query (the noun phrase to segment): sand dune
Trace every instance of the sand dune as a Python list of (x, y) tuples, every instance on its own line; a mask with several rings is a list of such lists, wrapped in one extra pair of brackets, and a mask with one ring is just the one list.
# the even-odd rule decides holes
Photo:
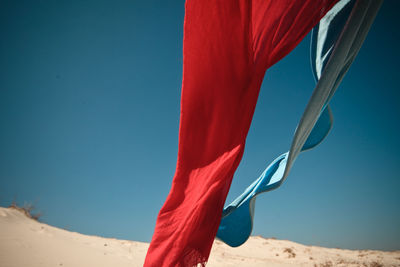
[[(127, 267), (142, 266), (148, 245), (147, 243), (90, 236), (64, 230), (41, 223), (29, 218), (18, 210), (7, 208), (0, 208), (0, 267), (51, 267), (59, 266), (68, 267), (89, 267), (93, 266), (100, 267)], [(231, 248), (219, 241), (215, 241), (207, 266), (211, 267), (226, 266), (342, 266), (400, 266), (400, 251), (390, 252), (363, 250), (350, 250), (334, 249), (303, 245), (289, 241), (283, 240), (266, 239), (261, 237), (251, 237), (244, 245), (238, 248)]]

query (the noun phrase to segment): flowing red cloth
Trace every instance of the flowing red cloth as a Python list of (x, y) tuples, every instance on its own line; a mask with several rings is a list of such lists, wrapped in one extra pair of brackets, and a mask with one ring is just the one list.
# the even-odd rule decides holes
[(185, 8), (183, 62), (183, 83), (182, 88), (178, 159), (171, 190), (158, 216), (154, 234), (146, 258), (144, 266), (195, 266), (206, 263), (220, 222), (222, 209), (235, 171), (242, 157), (246, 139), (261, 85), (266, 69), (278, 61), (292, 50), (333, 5), (337, 0), (187, 0)]

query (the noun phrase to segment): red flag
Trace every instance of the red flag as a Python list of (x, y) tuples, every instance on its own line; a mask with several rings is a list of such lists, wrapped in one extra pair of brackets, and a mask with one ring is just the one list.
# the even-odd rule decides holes
[(184, 25), (183, 74), (178, 159), (171, 190), (158, 216), (154, 234), (146, 258), (144, 266), (193, 266), (206, 263), (220, 222), (222, 209), (235, 171), (241, 159), (259, 91), (266, 69), (278, 61), (292, 50), (333, 5), (337, 0), (187, 0)]

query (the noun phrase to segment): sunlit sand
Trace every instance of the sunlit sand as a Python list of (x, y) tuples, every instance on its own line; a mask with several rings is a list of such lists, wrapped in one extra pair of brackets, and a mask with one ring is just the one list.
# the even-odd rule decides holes
[[(28, 217), (18, 210), (9, 208), (0, 208), (0, 267), (53, 267), (57, 266), (70, 267), (87, 267), (91, 266), (102, 267), (130, 267), (143, 265), (148, 243), (90, 236), (64, 230), (41, 223)], [(400, 266), (400, 251), (392, 252), (357, 250), (349, 250), (325, 248), (313, 246), (307, 246), (284, 240), (267, 239), (260, 237), (251, 237), (246, 243), (238, 248), (231, 248), (219, 241), (215, 241), (207, 266), (250, 266), (366, 266), (370, 267), (389, 266)]]

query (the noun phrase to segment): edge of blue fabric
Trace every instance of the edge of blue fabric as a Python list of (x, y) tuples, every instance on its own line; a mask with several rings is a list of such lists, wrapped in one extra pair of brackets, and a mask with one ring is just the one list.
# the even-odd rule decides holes
[[(282, 184), (288, 174), (293, 163), (298, 154), (295, 150), (305, 151), (313, 148), (323, 141), (332, 128), (333, 118), (331, 110), (328, 104), (333, 95), (357, 54), (383, 0), (340, 0), (313, 30), (311, 44), (311, 63), (314, 76), (317, 82), (317, 86), (309, 102), (297, 129), (290, 151), (283, 154), (276, 158), (254, 182), (238, 197), (223, 210), (220, 224), (217, 234), (218, 239), (233, 247), (241, 246), (248, 238), (252, 232), (256, 195), (276, 189)], [(320, 111), (315, 115), (310, 116), (309, 107), (322, 100)], [(319, 87), (319, 81), (329, 75), (333, 77), (324, 80), (325, 84)], [(314, 95), (318, 89), (324, 91), (320, 97)], [(325, 72), (326, 64), (330, 64), (330, 71)], [(316, 122), (310, 126), (310, 120)], [(308, 115), (306, 122), (302, 120)], [(352, 27), (348, 26), (349, 20)]]

